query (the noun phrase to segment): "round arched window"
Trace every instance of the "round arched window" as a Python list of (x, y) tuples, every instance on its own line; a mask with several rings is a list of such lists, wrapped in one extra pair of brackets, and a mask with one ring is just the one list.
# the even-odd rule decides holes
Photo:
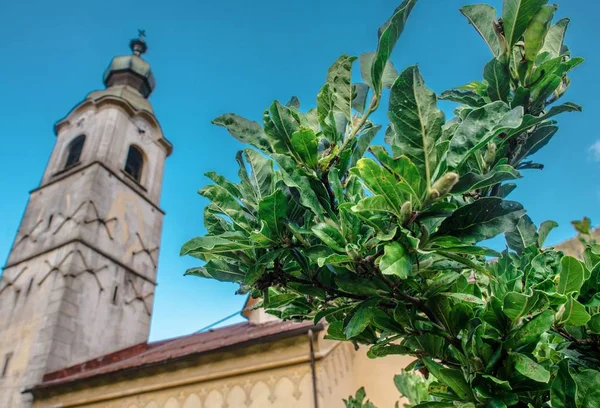
[(137, 147), (132, 145), (129, 148), (124, 171), (137, 181), (140, 182), (144, 163), (143, 152)]
[(85, 135), (79, 135), (69, 143), (68, 148), (68, 152), (66, 161), (64, 167), (67, 168), (79, 162), (85, 141), (86, 137)]

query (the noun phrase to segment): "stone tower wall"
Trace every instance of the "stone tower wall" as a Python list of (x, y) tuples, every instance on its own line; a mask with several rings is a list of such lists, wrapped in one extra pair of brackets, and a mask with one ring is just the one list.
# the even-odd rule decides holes
[[(30, 407), (29, 395), (20, 393), (39, 382), (44, 374), (106, 354), (147, 340), (154, 295), (163, 213), (159, 206), (164, 163), (167, 153), (158, 124), (148, 111), (139, 112), (119, 97), (110, 96), (97, 100), (87, 99), (57, 125), (57, 141), (40, 186), (31, 192), (29, 201), (0, 282), (0, 370), (5, 371), (0, 380), (0, 407)], [(123, 171), (129, 147), (132, 143), (143, 151), (145, 160), (141, 179), (139, 183)], [(69, 143), (80, 134), (85, 134), (86, 138), (79, 164), (64, 169)]]

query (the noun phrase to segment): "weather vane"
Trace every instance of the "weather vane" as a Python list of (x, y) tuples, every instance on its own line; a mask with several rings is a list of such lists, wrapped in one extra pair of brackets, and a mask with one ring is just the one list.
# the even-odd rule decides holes
[(145, 41), (146, 35), (146, 30), (144, 29), (138, 29), (138, 36), (139, 40), (144, 41)]

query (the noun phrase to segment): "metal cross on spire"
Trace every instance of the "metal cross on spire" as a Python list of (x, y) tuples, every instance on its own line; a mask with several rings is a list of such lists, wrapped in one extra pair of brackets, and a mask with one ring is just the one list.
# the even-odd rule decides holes
[(145, 40), (146, 36), (146, 30), (142, 29), (138, 29), (138, 38), (131, 40), (130, 44), (130, 48), (132, 49), (134, 55), (140, 56), (141, 55), (145, 53), (147, 49), (147, 45)]

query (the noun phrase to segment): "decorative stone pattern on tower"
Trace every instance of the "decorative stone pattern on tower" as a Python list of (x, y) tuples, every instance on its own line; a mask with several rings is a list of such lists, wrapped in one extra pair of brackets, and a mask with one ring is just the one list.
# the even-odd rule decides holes
[[(159, 206), (165, 160), (173, 148), (165, 138), (147, 99), (155, 85), (149, 64), (140, 57), (147, 47), (142, 36), (130, 42), (134, 54), (114, 58), (104, 76), (106, 89), (91, 93), (55, 126), (56, 143), (39, 187), (33, 190), (0, 282), (0, 407), (30, 407), (30, 397), (20, 392), (40, 381), (44, 373), (82, 362), (147, 340), (152, 309), (163, 217), (164, 213)], [(83, 147), (77, 152), (75, 139), (84, 135)], [(142, 159), (135, 162), (131, 155), (132, 146)]]

